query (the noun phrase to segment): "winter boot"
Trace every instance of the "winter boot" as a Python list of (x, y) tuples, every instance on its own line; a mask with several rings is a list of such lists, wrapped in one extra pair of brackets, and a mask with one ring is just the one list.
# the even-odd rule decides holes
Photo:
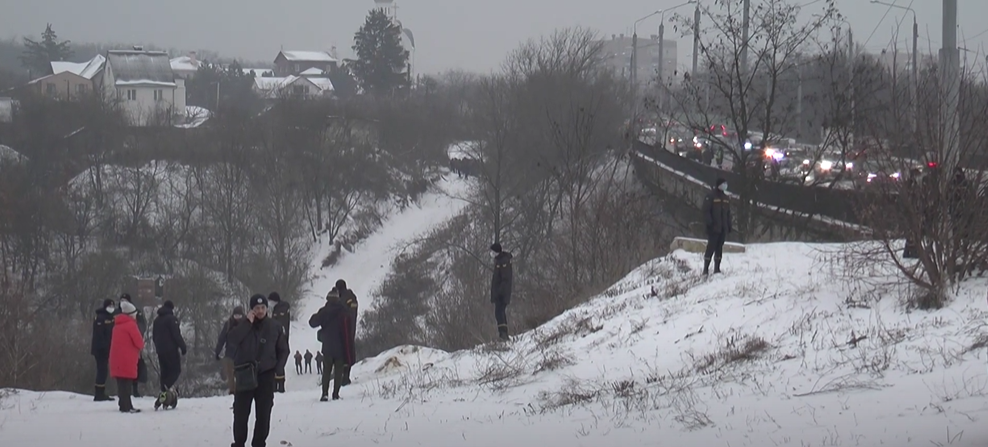
[(509, 340), (508, 329), (507, 325), (499, 325), (498, 328), (498, 335), (500, 339), (504, 341), (508, 341)]
[(704, 258), (704, 262), (703, 275), (709, 275), (709, 267), (711, 262), (711, 258)]
[(94, 395), (94, 401), (98, 402), (107, 401), (114, 401), (114, 398), (110, 397), (106, 393), (106, 389), (105, 385), (101, 386), (96, 384)]
[(320, 398), (320, 402), (327, 402), (329, 399), (327, 395), (322, 395)]
[(720, 265), (721, 267), (721, 258), (717, 258), (715, 259), (715, 263), (714, 274), (721, 273)]
[(340, 400), (340, 398), (339, 394), (333, 394), (332, 396), (332, 400)]

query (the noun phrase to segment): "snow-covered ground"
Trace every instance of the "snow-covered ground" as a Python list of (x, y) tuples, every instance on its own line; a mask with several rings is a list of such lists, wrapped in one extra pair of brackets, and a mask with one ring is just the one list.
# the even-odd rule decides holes
[[(454, 354), (404, 345), (354, 366), (355, 384), (343, 390), (343, 401), (319, 403), (315, 375), (292, 381), (287, 394), (277, 396), (269, 445), (303, 446), (349, 445), (508, 446), (941, 446), (988, 446), (986, 390), (988, 379), (983, 341), (986, 312), (984, 279), (966, 282), (945, 310), (907, 313), (901, 304), (904, 288), (886, 283), (890, 273), (866, 266), (868, 280), (848, 278), (839, 245), (780, 244), (750, 245), (747, 253), (725, 257), (725, 274), (699, 280), (700, 256), (680, 252), (644, 265), (601, 295), (505, 345), (493, 344)], [(63, 393), (19, 392), (0, 401), (0, 445), (65, 445), (218, 446), (230, 443), (231, 398), (182, 399), (177, 410), (121, 416), (113, 403), (92, 403), (90, 397)], [(397, 217), (357, 252), (383, 250), (404, 237), (395, 235), (401, 222), (439, 222), (436, 209), (427, 205)], [(383, 256), (350, 255), (324, 279), (359, 273), (365, 278), (377, 278), (385, 269)], [(354, 282), (358, 292), (365, 297), (373, 281)], [(150, 410), (150, 399), (137, 404)], [(417, 232), (402, 226), (406, 236)]]

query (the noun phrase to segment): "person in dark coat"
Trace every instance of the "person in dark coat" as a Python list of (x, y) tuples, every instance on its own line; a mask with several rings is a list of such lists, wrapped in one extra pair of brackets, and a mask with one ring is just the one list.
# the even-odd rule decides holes
[(310, 374), (311, 374), (311, 365), (312, 363), (313, 355), (307, 348), (307, 350), (303, 357), (304, 358), (305, 368), (305, 373)]
[[(130, 303), (137, 309), (133, 317), (143, 341), (146, 339), (148, 324), (147, 320), (143, 311), (140, 307), (133, 303), (131, 296), (127, 292), (123, 292), (119, 298), (117, 313), (121, 313), (121, 307), (124, 302)], [(143, 397), (139, 390), (139, 385), (142, 380), (147, 380), (139, 375), (137, 379), (133, 381), (131, 396), (135, 398)], [(146, 370), (145, 363), (142, 355), (138, 357), (138, 371)]]
[(244, 311), (242, 306), (235, 307), (231, 316), (224, 324), (219, 336), (214, 352), (216, 360), (222, 359), (220, 355), (226, 347), (222, 360), (224, 377), (227, 382), (230, 396), (235, 394), (234, 367), (233, 359), (235, 351), (232, 346), (227, 343), (228, 334), (231, 328), (237, 324), (244, 316)]
[[(336, 288), (339, 293), (342, 300), (349, 313), (351, 321), (349, 338), (353, 346), (354, 358), (356, 352), (355, 347), (358, 313), (358, 302), (354, 292), (347, 287), (347, 283), (343, 279), (339, 279), (336, 283)], [(350, 376), (351, 366), (349, 363), (344, 366), (342, 386), (346, 386), (352, 383)]]
[(508, 325), (506, 315), (506, 308), (510, 303), (512, 291), (513, 271), (511, 262), (512, 258), (512, 253), (503, 250), (501, 244), (496, 242), (489, 247), (494, 257), (494, 269), (491, 282), (491, 301), (495, 306), (495, 319), (497, 324), (498, 334), (500, 339), (505, 340), (509, 340)]
[(344, 365), (352, 364), (354, 360), (349, 328), (350, 320), (348, 311), (340, 297), (339, 291), (335, 287), (328, 293), (326, 305), (310, 317), (309, 324), (312, 328), (320, 328), (317, 336), (322, 345), (322, 351), (325, 363), (321, 379), (322, 391), (320, 401), (328, 401), (328, 391), (329, 381), (332, 373), (334, 385), (332, 397), (334, 401), (340, 399), (339, 392), (342, 385)]
[(317, 374), (322, 375), (323, 371), (323, 367), (322, 369), (324, 358), (321, 351), (321, 350), (316, 352), (314, 360), (315, 360), (317, 370)]
[(101, 308), (97, 309), (93, 324), (91, 348), (91, 353), (94, 357), (96, 362), (96, 375), (94, 397), (94, 401), (110, 401), (115, 400), (106, 394), (106, 383), (109, 373), (108, 366), (116, 306), (113, 300), (105, 299)]
[(704, 265), (703, 274), (708, 275), (712, 258), (715, 264), (714, 273), (719, 273), (723, 254), (723, 248), (727, 236), (732, 230), (732, 221), (729, 198), (726, 194), (727, 186), (726, 180), (718, 177), (714, 187), (705, 198), (702, 209), (708, 239), (704, 256)]
[(277, 369), (283, 370), (290, 354), (285, 330), (279, 322), (268, 316), (268, 300), (264, 295), (256, 294), (251, 297), (249, 303), (250, 309), (245, 318), (240, 321), (229, 331), (227, 344), (234, 347), (234, 365), (255, 364), (257, 388), (235, 392), (234, 396), (233, 447), (246, 447), (248, 432), (248, 424), (252, 407), (256, 409), (252, 446), (263, 447), (269, 434), (271, 414), (274, 403), (275, 377)]
[(301, 353), (297, 350), (294, 356), (296, 371), (297, 374), (302, 374), (302, 365), (303, 357)]
[[(290, 305), (282, 300), (278, 292), (271, 292), (268, 297), (268, 300), (271, 304), (271, 317), (280, 323), (284, 330), (286, 335), (286, 342), (290, 343), (290, 330), (291, 320)], [(276, 392), (285, 393), (285, 372), (283, 368), (276, 372)]]
[(181, 357), (187, 354), (187, 347), (181, 332), (180, 325), (174, 314), (174, 305), (172, 301), (165, 301), (162, 306), (157, 312), (157, 318), (153, 321), (152, 338), (158, 358), (160, 370), (161, 392), (172, 389), (181, 374)]

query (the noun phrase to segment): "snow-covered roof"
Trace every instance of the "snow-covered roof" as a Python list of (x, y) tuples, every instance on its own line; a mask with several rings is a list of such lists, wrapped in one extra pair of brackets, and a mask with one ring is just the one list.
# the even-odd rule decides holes
[(332, 82), (329, 78), (318, 77), (311, 77), (307, 79), (319, 88), (322, 92), (333, 91), (335, 90), (334, 86)]
[(318, 68), (314, 67), (308, 69), (301, 72), (300, 75), (305, 76), (322, 76), (324, 73), (324, 71)]
[(167, 53), (158, 51), (126, 50), (112, 50), (107, 52), (107, 62), (112, 68), (116, 85), (155, 85), (169, 87), (175, 87), (175, 77)]
[(254, 71), (255, 76), (260, 77), (266, 74), (273, 74), (275, 70), (267, 68), (242, 68), (243, 73), (248, 74)]
[(27, 157), (8, 146), (4, 145), (0, 145), (0, 162), (12, 162), (17, 163), (27, 161)]
[(327, 78), (312, 78), (292, 75), (287, 77), (254, 77), (255, 89), (261, 92), (263, 96), (271, 97), (275, 97), (283, 90), (299, 82), (306, 83), (313, 87), (317, 91), (310, 91), (309, 94), (322, 94), (332, 92), (334, 88), (331, 80)]
[(278, 56), (284, 56), (287, 61), (298, 62), (302, 61), (307, 62), (336, 62), (337, 60), (325, 51), (281, 51)]
[(106, 59), (103, 55), (98, 54), (88, 61), (79, 63), (60, 61), (55, 61), (51, 62), (53, 74), (59, 74), (67, 71), (90, 80), (95, 76), (103, 66)]
[(197, 71), (202, 62), (194, 59), (188, 56), (180, 56), (170, 60), (170, 65), (173, 71)]

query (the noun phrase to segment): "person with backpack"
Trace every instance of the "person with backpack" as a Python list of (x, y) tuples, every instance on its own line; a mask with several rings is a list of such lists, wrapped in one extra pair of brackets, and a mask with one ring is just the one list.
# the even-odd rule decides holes
[(343, 369), (345, 364), (353, 364), (353, 349), (349, 326), (351, 324), (349, 314), (340, 297), (338, 289), (334, 287), (327, 295), (327, 301), (326, 305), (310, 317), (309, 324), (311, 328), (318, 328), (317, 337), (320, 342), (325, 361), (321, 379), (322, 391), (320, 401), (324, 402), (329, 400), (328, 392), (331, 375), (334, 383), (332, 399), (336, 400), (340, 399), (339, 393), (343, 380)]
[(227, 344), (234, 347), (235, 380), (236, 391), (234, 395), (233, 447), (246, 447), (250, 414), (253, 407), (256, 411), (252, 446), (264, 446), (270, 431), (271, 412), (274, 405), (275, 377), (278, 370), (284, 370), (290, 353), (285, 330), (280, 323), (268, 315), (268, 300), (264, 295), (256, 294), (250, 298), (249, 304), (250, 308), (245, 319), (236, 324), (229, 332)]
[(718, 177), (714, 186), (703, 201), (702, 211), (705, 221), (705, 226), (707, 234), (707, 243), (704, 258), (703, 275), (709, 275), (709, 268), (712, 258), (714, 262), (714, 273), (720, 273), (723, 250), (727, 235), (732, 231), (730, 200), (726, 194), (727, 186), (726, 180)]
[[(291, 316), (290, 305), (282, 300), (278, 292), (271, 292), (268, 297), (268, 300), (271, 304), (271, 317), (280, 323), (285, 332), (286, 342), (290, 344), (290, 334)], [(285, 393), (285, 376), (284, 365), (282, 365), (282, 369), (276, 372), (276, 392)]]
[[(181, 333), (180, 324), (174, 314), (174, 304), (170, 300), (164, 302), (157, 312), (157, 318), (153, 321), (152, 340), (158, 357), (160, 370), (160, 391), (163, 395), (167, 390), (172, 390), (181, 373), (181, 357), (187, 354), (187, 346)], [(159, 395), (160, 400), (165, 398)]]
[(220, 353), (225, 351), (222, 360), (224, 377), (227, 383), (229, 395), (235, 395), (234, 369), (234, 361), (235, 351), (233, 346), (227, 343), (227, 337), (230, 329), (243, 319), (244, 315), (244, 311), (242, 306), (236, 306), (230, 318), (225, 322), (218, 339), (214, 352), (216, 360), (221, 360)]
[(115, 316), (109, 358), (110, 374), (117, 381), (119, 397), (118, 404), (120, 413), (137, 413), (141, 411), (134, 408), (131, 397), (130, 392), (139, 375), (138, 370), (138, 360), (144, 347), (144, 341), (137, 326), (136, 317), (138, 311), (134, 305), (128, 301), (121, 301), (120, 306), (121, 312)]
[(106, 298), (96, 313), (93, 323), (91, 347), (91, 352), (96, 362), (96, 375), (94, 395), (94, 401), (110, 401), (115, 400), (106, 394), (106, 383), (109, 373), (109, 360), (116, 307), (114, 301)]

